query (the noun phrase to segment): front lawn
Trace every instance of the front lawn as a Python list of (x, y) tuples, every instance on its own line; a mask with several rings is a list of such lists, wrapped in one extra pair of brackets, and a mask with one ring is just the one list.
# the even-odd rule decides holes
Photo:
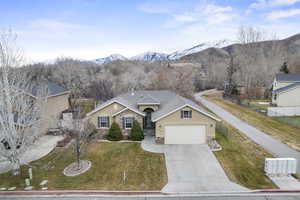
[(277, 188), (268, 177), (265, 176), (264, 171), (264, 159), (268, 157), (273, 157), (273, 155), (265, 150), (245, 136), (236, 129), (228, 124), (220, 126), (220, 124), (217, 129), (216, 135), (216, 139), (223, 149), (220, 151), (214, 153), (221, 164), (229, 178), (233, 181), (248, 188), (253, 189), (272, 189)]
[(206, 99), (207, 98), (221, 107), (230, 112), (242, 120), (255, 127), (266, 133), (271, 135), (276, 138), (282, 141), (291, 147), (300, 152), (300, 129), (291, 126), (287, 124), (273, 119), (243, 106), (238, 105), (230, 101), (225, 100), (221, 97), (220, 93), (215, 93), (206, 95)]
[[(147, 152), (143, 151), (139, 143), (91, 143), (86, 146), (82, 160), (83, 159), (92, 161), (92, 168), (87, 172), (75, 177), (65, 177), (62, 172), (64, 168), (73, 162), (75, 158), (72, 146), (66, 149), (55, 149), (51, 154), (40, 160), (31, 163), (33, 170), (33, 185), (35, 189), (40, 189), (39, 183), (43, 180), (47, 179), (49, 181), (48, 185), (49, 189), (56, 189), (61, 190), (65, 189), (84, 190), (88, 189), (107, 190), (161, 190), (163, 186), (167, 183), (167, 176), (164, 155)], [(17, 189), (24, 189), (25, 185), (24, 179), (28, 177), (27, 166), (22, 166), (22, 177), (13, 177), (10, 173), (0, 174), (0, 187), (8, 187), (17, 186)]]

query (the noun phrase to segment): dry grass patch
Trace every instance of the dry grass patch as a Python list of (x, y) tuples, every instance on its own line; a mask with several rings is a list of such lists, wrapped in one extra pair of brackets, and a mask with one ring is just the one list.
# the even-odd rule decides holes
[(242, 120), (268, 134), (282, 141), (291, 147), (300, 152), (300, 129), (291, 126), (285, 123), (283, 123), (261, 114), (248, 108), (244, 107), (223, 99), (219, 92), (206, 95), (206, 99), (207, 98), (228, 111)]
[[(41, 188), (38, 185), (41, 181), (46, 179), (49, 180), (48, 188), (61, 190), (66, 189), (72, 189), (76, 190), (81, 189), (112, 190), (160, 190), (167, 182), (167, 176), (164, 155), (147, 152), (143, 151), (139, 143), (91, 143), (86, 147), (82, 159), (88, 160), (92, 161), (92, 166), (90, 170), (85, 173), (75, 177), (67, 177), (62, 174), (63, 169), (71, 163), (75, 161), (74, 151), (72, 148), (62, 149), (57, 149), (45, 158), (31, 163), (33, 170), (33, 186), (37, 189)], [(12, 177), (10, 173), (0, 174), (0, 187), (6, 187), (17, 186), (18, 189), (23, 189), (25, 185), (24, 180), (28, 176), (27, 172), (28, 166), (22, 166), (22, 177)], [(126, 180), (124, 180), (124, 171), (126, 176)]]

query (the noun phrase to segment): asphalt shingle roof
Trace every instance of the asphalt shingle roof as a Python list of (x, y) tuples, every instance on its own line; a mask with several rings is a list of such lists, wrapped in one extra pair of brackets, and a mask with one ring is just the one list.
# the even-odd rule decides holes
[(204, 113), (213, 117), (214, 116), (206, 111), (196, 103), (188, 99), (178, 95), (175, 93), (168, 90), (141, 90), (139, 91), (129, 92), (116, 97), (102, 104), (97, 108), (93, 111), (91, 113), (101, 109), (109, 104), (114, 101), (120, 102), (120, 103), (125, 105), (129, 108), (139, 113), (144, 113), (138, 110), (138, 104), (147, 103), (154, 103), (159, 104), (159, 109), (152, 113), (152, 121), (156, 121), (156, 120), (173, 111), (185, 105), (189, 105)]
[(300, 74), (286, 74), (280, 73), (282, 74), (276, 74), (276, 80), (280, 82), (300, 82)]
[(53, 96), (67, 92), (68, 92), (68, 90), (60, 86), (55, 83), (51, 82), (47, 82), (45, 83), (39, 84), (32, 88), (30, 89), (32, 90), (28, 92), (30, 93), (34, 96), (36, 96), (39, 89), (43, 88), (48, 89), (48, 94), (46, 95), (51, 96)]

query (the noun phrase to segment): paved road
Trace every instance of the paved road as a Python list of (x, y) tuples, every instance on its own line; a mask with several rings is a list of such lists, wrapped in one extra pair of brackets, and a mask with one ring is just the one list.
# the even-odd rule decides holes
[(168, 183), (162, 190), (162, 192), (167, 193), (184, 193), (207, 192), (244, 192), (249, 190), (241, 186), (230, 181), (226, 175), (223, 169), (219, 163), (214, 155), (206, 144), (200, 145), (194, 144), (189, 145), (166, 145), (165, 150), (166, 165), (168, 174)]
[[(300, 152), (298, 152), (287, 145), (267, 134), (261, 131), (239, 119), (227, 111), (223, 109), (215, 104), (203, 98), (202, 95), (210, 91), (205, 91), (203, 92), (197, 93), (195, 96), (196, 100), (200, 101), (200, 102), (224, 120), (239, 130), (255, 142), (263, 147), (267, 150), (271, 152), (279, 157), (286, 157), (295, 158), (300, 162)], [(300, 174), (300, 164), (299, 162), (297, 168), (297, 173)]]
[(241, 194), (229, 194), (225, 195), (221, 194), (194, 195), (175, 196), (167, 195), (150, 195), (144, 196), (146, 195), (134, 196), (114, 196), (92, 195), (68, 195), (60, 196), (62, 195), (54, 196), (56, 195), (48, 196), (0, 196), (0, 200), (46, 200), (50, 199), (63, 200), (118, 200), (122, 199), (133, 200), (300, 200), (300, 193), (295, 193), (293, 194)]

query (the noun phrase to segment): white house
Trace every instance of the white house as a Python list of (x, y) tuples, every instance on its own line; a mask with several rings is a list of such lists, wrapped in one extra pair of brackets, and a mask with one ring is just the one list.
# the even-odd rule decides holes
[(273, 82), (272, 100), (272, 104), (273, 104), (279, 107), (300, 107), (300, 74), (276, 74), (275, 78)]

